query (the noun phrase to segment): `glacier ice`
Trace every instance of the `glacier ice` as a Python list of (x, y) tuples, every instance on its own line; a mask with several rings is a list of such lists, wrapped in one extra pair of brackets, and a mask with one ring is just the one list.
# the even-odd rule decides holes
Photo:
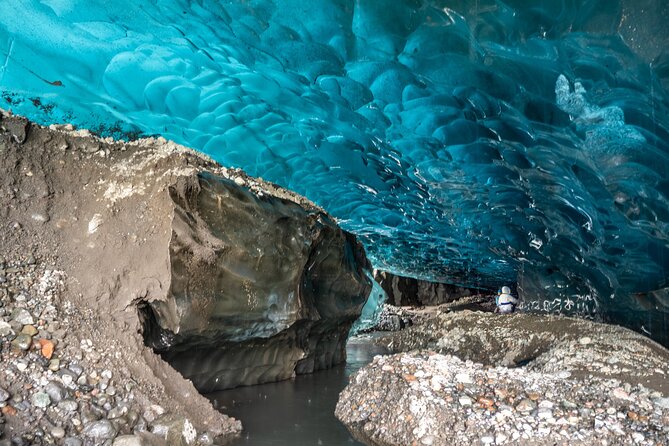
[(344, 228), (358, 234), (377, 268), (426, 279), (483, 287), (516, 281), (527, 310), (575, 313), (620, 322), (669, 343), (669, 246), (667, 237), (669, 217), (669, 68), (669, 34), (661, 19), (669, 14), (669, 6), (661, 0), (575, 0), (535, 4), (514, 0), (400, 0), (389, 2), (370, 0), (229, 0), (144, 0), (105, 2), (45, 0), (3, 0), (0, 4), (0, 90), (7, 108), (45, 124), (68, 122), (114, 136), (158, 134), (203, 151), (224, 164), (237, 167), (306, 195), (330, 211)]

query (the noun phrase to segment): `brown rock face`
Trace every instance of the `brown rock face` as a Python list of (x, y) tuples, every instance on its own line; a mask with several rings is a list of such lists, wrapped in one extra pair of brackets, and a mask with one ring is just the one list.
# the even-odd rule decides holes
[(374, 278), (381, 286), (388, 296), (388, 303), (397, 306), (434, 306), (454, 301), (463, 297), (479, 294), (480, 290), (450, 284), (424, 281), (413, 278), (395, 275), (391, 273), (383, 271), (375, 271)]
[(204, 156), (160, 138), (127, 143), (96, 139), (85, 131), (74, 131), (65, 127), (48, 129), (0, 112), (0, 255), (15, 258), (31, 254), (62, 272), (66, 282), (66, 304), (77, 310), (78, 323), (67, 327), (69, 339), (90, 339), (97, 345), (105, 345), (104, 366), (114, 370), (119, 382), (136, 381), (135, 398), (143, 404), (159, 403), (177, 415), (186, 415), (199, 431), (206, 430), (217, 435), (230, 435), (240, 431), (240, 424), (214, 410), (187, 378), (201, 391), (289, 378), (294, 373), (305, 373), (343, 361), (346, 336), (370, 292), (369, 266), (362, 248), (352, 235), (341, 231), (326, 213), (304, 198), (266, 182), (247, 177), (243, 172), (224, 168)]
[(169, 254), (171, 277), (167, 300), (151, 302), (145, 309), (147, 342), (203, 392), (286, 379), (297, 373), (307, 373), (345, 361), (345, 343), (351, 325), (359, 315), (371, 288), (365, 273), (367, 262), (363, 250), (351, 235), (341, 231), (327, 215), (301, 206), (291, 201), (265, 194), (260, 196), (226, 178), (203, 172), (196, 177), (181, 180), (168, 189), (174, 208)]

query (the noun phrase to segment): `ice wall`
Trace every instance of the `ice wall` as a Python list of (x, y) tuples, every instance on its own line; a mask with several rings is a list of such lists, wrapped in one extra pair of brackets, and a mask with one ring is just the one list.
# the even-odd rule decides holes
[(276, 1), (152, 0), (115, 1), (3, 0), (0, 4), (0, 88), (6, 107), (44, 123), (69, 122), (113, 135), (158, 134), (206, 152), (218, 160), (298, 191), (322, 205), (362, 239), (376, 267), (415, 277), (472, 285), (493, 285), (517, 281), (527, 309), (603, 315), (667, 340), (669, 256), (667, 237), (669, 182), (669, 118), (668, 113), (669, 57), (668, 7), (662, 0), (569, 0), (557, 2), (492, 1), (350, 0)]

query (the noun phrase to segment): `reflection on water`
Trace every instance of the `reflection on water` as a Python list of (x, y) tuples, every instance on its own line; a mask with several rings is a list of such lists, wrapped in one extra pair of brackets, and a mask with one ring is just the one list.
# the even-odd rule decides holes
[(336, 446), (362, 444), (352, 439), (345, 427), (334, 417), (334, 411), (339, 394), (348, 382), (348, 376), (372, 360), (375, 355), (388, 353), (384, 348), (372, 345), (371, 337), (357, 337), (350, 340), (347, 346), (347, 365), (308, 375), (302, 375), (292, 380), (255, 386), (244, 387), (213, 393), (208, 396), (217, 409), (242, 421), (244, 428), (241, 438), (235, 441), (233, 445), (273, 446), (288, 445), (292, 446), (311, 445)]

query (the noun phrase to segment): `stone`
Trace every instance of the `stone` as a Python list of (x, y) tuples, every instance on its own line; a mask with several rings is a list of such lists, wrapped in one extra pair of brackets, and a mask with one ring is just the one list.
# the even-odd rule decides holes
[(32, 337), (26, 334), (20, 333), (15, 339), (11, 341), (11, 345), (16, 349), (24, 351), (28, 351), (32, 344)]
[(60, 367), (60, 360), (56, 358), (49, 360), (49, 364), (48, 367), (51, 371), (55, 372), (59, 371)]
[(473, 381), (470, 375), (466, 373), (459, 373), (455, 375), (456, 382), (458, 382), (464, 384), (469, 384), (473, 383)]
[(167, 444), (177, 446), (184, 446), (192, 444), (195, 441), (197, 433), (193, 426), (186, 418), (173, 414), (165, 414), (154, 420), (151, 430), (153, 434), (157, 435), (166, 440)]
[(74, 412), (78, 410), (79, 405), (77, 401), (70, 399), (62, 399), (57, 405), (58, 408), (64, 411), (69, 412)]
[(23, 309), (19, 309), (13, 314), (12, 319), (18, 323), (22, 324), (23, 325), (33, 325), (35, 322), (32, 316), (27, 310)]
[(67, 397), (67, 391), (62, 384), (55, 381), (50, 381), (45, 387), (45, 391), (49, 396), (52, 402), (58, 403)]
[(614, 389), (613, 389), (611, 393), (613, 397), (621, 400), (625, 400), (625, 401), (630, 399), (630, 394), (623, 389), (624, 388), (618, 387)]
[(659, 408), (664, 409), (669, 409), (669, 397), (666, 397), (662, 398), (657, 398), (653, 400), (654, 405)]
[(122, 435), (115, 438), (111, 446), (147, 446), (150, 444), (141, 437), (136, 435)]
[(6, 337), (10, 336), (14, 334), (14, 332), (10, 324), (4, 321), (0, 320), (0, 337)]
[(3, 415), (10, 416), (15, 416), (17, 412), (17, 411), (13, 406), (7, 405), (1, 408), (1, 412)]
[(39, 392), (34, 394), (31, 396), (31, 402), (33, 406), (41, 408), (45, 408), (47, 407), (51, 404), (51, 400), (48, 394), (43, 392)]
[(38, 332), (37, 328), (33, 325), (24, 325), (24, 326), (21, 331), (21, 333), (26, 334), (32, 337), (33, 336), (35, 336)]
[(83, 441), (80, 439), (73, 437), (69, 437), (64, 440), (64, 446), (83, 446)]
[(50, 340), (46, 339), (39, 339), (40, 351), (42, 355), (43, 356), (48, 359), (51, 359), (54, 352), (55, 346), (54, 342)]
[(0, 403), (5, 402), (9, 399), (11, 395), (10, 394), (8, 391), (1, 387), (0, 388)]
[(472, 399), (466, 396), (461, 396), (458, 400), (461, 405), (464, 406), (470, 406), (473, 404)]
[(588, 345), (592, 343), (592, 339), (591, 338), (586, 336), (587, 337), (582, 337), (579, 339), (579, 343), (582, 345)]
[(85, 426), (82, 432), (84, 436), (98, 440), (105, 440), (115, 438), (117, 431), (113, 424), (108, 420), (100, 420), (91, 422)]
[(530, 412), (536, 408), (536, 405), (532, 400), (528, 399), (524, 399), (520, 401), (520, 403), (516, 406), (516, 410), (520, 412)]
[(66, 433), (65, 429), (59, 426), (56, 426), (51, 429), (51, 435), (55, 438), (60, 439), (65, 437)]

